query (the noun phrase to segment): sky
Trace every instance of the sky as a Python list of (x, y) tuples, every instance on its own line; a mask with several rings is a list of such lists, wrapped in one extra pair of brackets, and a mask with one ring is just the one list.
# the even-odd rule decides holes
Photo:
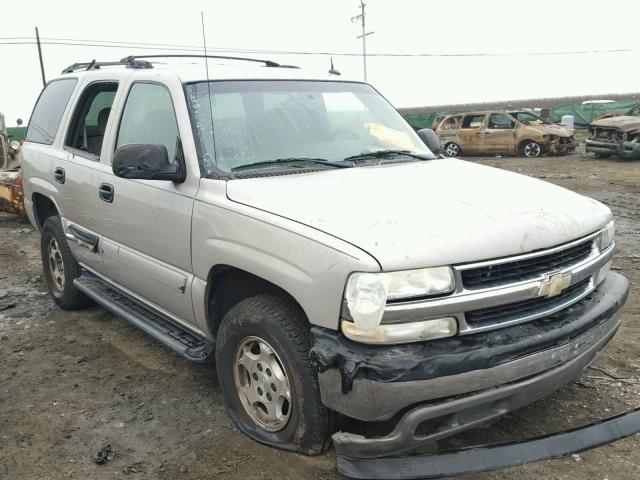
[[(367, 30), (375, 32), (367, 38), (367, 51), (372, 54), (489, 54), (493, 56), (368, 57), (368, 80), (398, 108), (458, 103), (640, 91), (636, 69), (640, 62), (640, 36), (638, 32), (640, 2), (608, 0), (604, 6), (601, 1), (515, 0), (367, 0)], [(5, 45), (11, 37), (34, 37), (34, 27), (38, 25), (42, 39), (82, 39), (99, 41), (202, 45), (200, 11), (205, 14), (207, 44), (209, 48), (348, 53), (353, 56), (333, 55), (334, 66), (348, 79), (363, 80), (360, 27), (350, 19), (359, 12), (359, 0), (235, 0), (181, 0), (177, 2), (111, 0), (107, 2), (32, 0), (23, 3), (10, 2), (0, 29), (0, 112), (4, 112), (9, 126), (19, 117), (27, 121), (42, 86), (36, 45)], [(56, 78), (64, 67), (77, 61), (116, 60), (133, 53), (178, 53), (167, 49), (146, 50), (129, 47), (114, 48), (44, 44), (43, 51), (46, 79)], [(297, 65), (315, 72), (326, 72), (331, 65), (328, 55), (245, 54)], [(530, 55), (536, 53), (615, 50), (631, 49), (627, 52), (548, 55)]]

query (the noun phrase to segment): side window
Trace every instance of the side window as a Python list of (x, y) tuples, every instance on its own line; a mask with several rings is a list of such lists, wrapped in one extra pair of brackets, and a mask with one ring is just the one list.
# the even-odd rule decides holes
[(504, 114), (492, 114), (489, 119), (488, 128), (493, 129), (510, 129), (514, 128), (514, 123), (512, 119), (508, 116)]
[(74, 112), (64, 146), (87, 153), (90, 159), (99, 160), (107, 124), (118, 85), (114, 82), (102, 82), (89, 85), (82, 94)]
[(177, 121), (171, 97), (167, 88), (159, 84), (145, 83), (134, 83), (129, 92), (121, 119), (116, 144), (116, 148), (129, 144), (157, 144), (164, 145), (167, 149), (169, 161), (174, 164), (177, 144), (179, 140)]
[(51, 145), (54, 141), (63, 115), (77, 82), (76, 78), (69, 78), (50, 82), (43, 90), (32, 113), (25, 140), (31, 142)]
[(465, 117), (462, 123), (462, 128), (473, 128), (471, 129), (481, 128), (483, 122), (486, 116), (487, 115), (470, 115)]
[(442, 129), (445, 130), (453, 130), (457, 129), (460, 125), (460, 121), (461, 117), (457, 116), (453, 117), (450, 117), (445, 120), (442, 125)]

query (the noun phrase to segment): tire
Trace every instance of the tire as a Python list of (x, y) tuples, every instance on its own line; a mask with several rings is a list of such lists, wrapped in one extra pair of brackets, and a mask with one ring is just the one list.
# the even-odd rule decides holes
[(526, 157), (531, 158), (539, 157), (542, 153), (542, 148), (537, 142), (528, 140), (523, 143), (521, 149), (522, 154)]
[(242, 301), (230, 309), (223, 320), (216, 339), (216, 366), (219, 383), (226, 400), (229, 414), (241, 431), (261, 443), (278, 448), (313, 455), (320, 453), (329, 447), (334, 415), (321, 402), (317, 373), (311, 364), (309, 357), (311, 338), (306, 319), (300, 308), (285, 298), (269, 295), (259, 295)]
[(73, 280), (80, 275), (80, 268), (69, 248), (59, 216), (52, 216), (46, 220), (41, 232), (41, 255), (44, 275), (47, 281), (50, 293), (54, 301), (62, 308), (66, 310), (73, 310), (83, 308), (91, 304), (91, 300), (73, 285)]
[(448, 157), (455, 157), (459, 155), (461, 150), (458, 144), (454, 142), (450, 142), (445, 145), (444, 150), (444, 154), (445, 152)]

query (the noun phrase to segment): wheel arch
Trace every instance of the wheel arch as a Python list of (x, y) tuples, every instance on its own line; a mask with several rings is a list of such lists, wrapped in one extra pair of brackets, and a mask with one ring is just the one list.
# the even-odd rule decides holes
[(55, 202), (52, 198), (41, 193), (36, 192), (32, 194), (33, 213), (36, 224), (39, 230), (41, 230), (46, 220), (51, 216), (60, 215), (60, 210)]
[(217, 264), (210, 269), (207, 279), (204, 300), (205, 317), (212, 334), (216, 336), (224, 317), (229, 310), (243, 300), (262, 294), (269, 294), (285, 298), (298, 308), (309, 326), (308, 316), (301, 303), (291, 294), (287, 290), (268, 280), (243, 269), (226, 264)]

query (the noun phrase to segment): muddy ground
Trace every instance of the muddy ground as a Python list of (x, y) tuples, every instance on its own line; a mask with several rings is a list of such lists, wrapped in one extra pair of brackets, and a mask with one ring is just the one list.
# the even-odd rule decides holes
[[(227, 417), (213, 367), (189, 364), (120, 319), (95, 306), (84, 311), (63, 312), (49, 299), (41, 272), (38, 235), (24, 219), (0, 213), (0, 439), (0, 479), (100, 479), (121, 478), (144, 479), (299, 479), (337, 479), (334, 451), (312, 458), (273, 450), (249, 440), (235, 428)], [(511, 158), (481, 158), (474, 161), (535, 176), (601, 200), (614, 210), (618, 229), (618, 253), (613, 266), (629, 278), (634, 288), (624, 314), (622, 329), (593, 367), (574, 383), (546, 399), (486, 427), (461, 435), (459, 444), (528, 436), (570, 427), (640, 405), (640, 300), (640, 162), (597, 160), (581, 153), (567, 157), (531, 159)], [(637, 479), (640, 460), (638, 436), (576, 456), (466, 478), (535, 480), (544, 479)], [(94, 462), (95, 455), (108, 444), (111, 449), (110, 459), (101, 465)]]

